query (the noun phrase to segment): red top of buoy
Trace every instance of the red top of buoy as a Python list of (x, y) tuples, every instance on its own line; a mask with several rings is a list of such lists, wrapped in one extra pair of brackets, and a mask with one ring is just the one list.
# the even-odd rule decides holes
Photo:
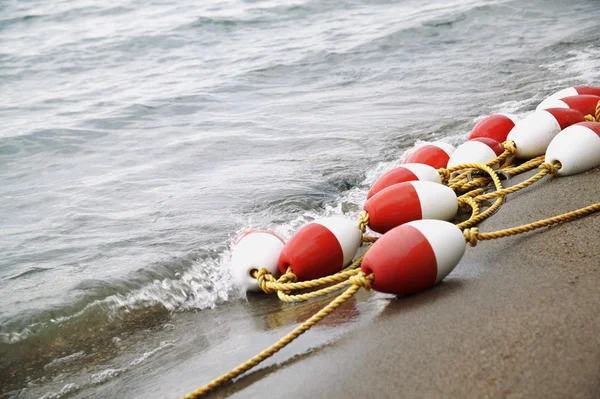
[(544, 110), (552, 115), (556, 120), (560, 126), (561, 130), (573, 124), (585, 121), (585, 117), (581, 112), (574, 109), (566, 108), (550, 108)]
[(494, 114), (485, 118), (476, 124), (468, 138), (470, 140), (480, 137), (487, 137), (495, 140), (499, 143), (506, 141), (506, 138), (511, 129), (515, 126), (515, 122), (507, 116), (500, 114)]
[(600, 87), (588, 86), (574, 86), (575, 89), (579, 95), (593, 95), (600, 96)]
[(278, 268), (283, 275), (291, 265), (293, 273), (297, 276), (300, 281), (315, 279), (338, 272), (342, 268), (344, 257), (342, 248), (337, 238), (331, 231), (321, 224), (315, 223), (309, 223), (298, 230), (288, 241), (285, 245), (281, 253), (278, 264)]
[(428, 144), (424, 146), (419, 148), (408, 157), (405, 161), (405, 163), (420, 163), (432, 166), (436, 169), (444, 168), (446, 167), (451, 154), (439, 146), (434, 144)]
[(580, 111), (584, 115), (591, 115), (595, 116), (596, 107), (600, 101), (600, 96), (594, 95), (577, 95), (563, 98), (559, 100), (565, 103), (570, 109), (574, 109)]
[(504, 151), (504, 147), (497, 140), (487, 137), (477, 137), (473, 139), (470, 139), (470, 141), (477, 141), (482, 143), (488, 146), (496, 155), (497, 156), (501, 155)]
[(578, 123), (577, 126), (583, 126), (591, 130), (597, 134), (600, 138), (600, 122), (581, 122), (583, 123)]
[(373, 185), (369, 191), (367, 195), (367, 199), (371, 198), (375, 194), (383, 189), (395, 184), (403, 182), (419, 180), (417, 176), (410, 170), (401, 166), (391, 170), (379, 178)]
[(374, 274), (374, 279), (372, 283), (372, 288), (380, 292), (399, 294), (407, 294), (421, 291), (434, 285), (437, 274), (437, 261), (432, 247), (424, 235), (415, 227), (408, 225), (402, 225), (390, 231), (377, 241), (364, 258), (360, 269), (367, 275)]

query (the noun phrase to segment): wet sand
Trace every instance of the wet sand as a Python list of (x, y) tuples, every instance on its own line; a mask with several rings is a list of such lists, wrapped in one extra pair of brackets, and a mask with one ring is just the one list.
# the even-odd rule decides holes
[[(314, 338), (311, 330), (263, 367), (218, 390), (213, 397), (243, 397), (336, 398), (346, 397), (417, 398), (459, 397), (464, 398), (597, 398), (600, 394), (600, 320), (597, 313), (600, 302), (600, 215), (596, 214), (582, 219), (514, 237), (481, 242), (474, 248), (470, 248), (457, 268), (441, 285), (420, 294), (403, 298), (393, 298), (375, 293), (365, 294), (368, 301), (385, 301), (384, 308), (367, 322), (356, 324), (332, 341), (315, 350), (305, 352), (302, 348)], [(511, 195), (498, 213), (480, 226), (480, 231), (489, 232), (553, 216), (595, 203), (600, 199), (600, 168), (571, 177), (544, 179), (526, 190)], [(182, 394), (208, 381), (208, 375), (179, 381)], [(212, 379), (236, 363), (218, 365)], [(532, 174), (528, 173), (509, 182), (513, 184)], [(256, 353), (265, 347), (256, 345)], [(240, 362), (247, 358), (234, 356)], [(272, 343), (279, 337), (271, 335)]]

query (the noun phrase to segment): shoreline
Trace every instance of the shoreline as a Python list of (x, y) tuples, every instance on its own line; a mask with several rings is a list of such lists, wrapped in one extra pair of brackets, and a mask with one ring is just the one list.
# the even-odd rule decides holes
[[(378, 397), (546, 397), (593, 398), (600, 390), (600, 339), (595, 333), (600, 327), (595, 304), (600, 302), (600, 251), (594, 248), (595, 238), (600, 237), (600, 215), (593, 214), (580, 219), (516, 236), (481, 242), (474, 248), (468, 247), (465, 256), (454, 271), (439, 285), (422, 293), (403, 298), (388, 299), (384, 310), (368, 323), (363, 323), (324, 347), (303, 354), (298, 341), (310, 341), (312, 329), (286, 348), (296, 353), (291, 359), (276, 355), (269, 366), (260, 366), (213, 393), (209, 397), (256, 397), (267, 392), (272, 395), (299, 398), (330, 397), (360, 397), (371, 395)], [(482, 232), (490, 232), (550, 217), (592, 204), (597, 201), (595, 186), (600, 188), (600, 168), (573, 176), (546, 178), (526, 189), (510, 195), (497, 213), (479, 226)], [(536, 169), (509, 180), (511, 186), (534, 174)], [(333, 296), (319, 302), (324, 306)], [(182, 386), (192, 386), (189, 381), (182, 381)], [(207, 382), (197, 380), (195, 388)], [(211, 379), (229, 370), (223, 369)]]

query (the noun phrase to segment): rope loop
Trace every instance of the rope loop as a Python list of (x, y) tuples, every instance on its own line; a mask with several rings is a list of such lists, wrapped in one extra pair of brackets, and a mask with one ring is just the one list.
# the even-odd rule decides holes
[(474, 247), (477, 245), (479, 232), (478, 228), (474, 227), (473, 228), (465, 229), (463, 233), (465, 240), (469, 245), (469, 246)]
[(371, 285), (372, 275), (366, 276), (363, 271), (358, 273), (358, 274), (349, 278), (349, 282), (359, 287), (361, 287), (368, 291), (371, 289)]
[(585, 120), (589, 122), (596, 122), (596, 118), (590, 114), (586, 115), (585, 116)]
[(549, 173), (547, 174), (553, 175), (557, 173), (560, 169), (562, 166), (559, 161), (554, 164), (549, 163), (545, 162), (546, 163), (542, 163), (539, 167), (540, 170), (545, 170)]

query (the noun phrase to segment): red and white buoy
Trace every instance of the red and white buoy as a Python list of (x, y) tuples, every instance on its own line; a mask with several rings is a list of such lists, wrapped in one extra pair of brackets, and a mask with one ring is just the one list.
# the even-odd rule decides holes
[(536, 110), (546, 109), (546, 102), (567, 97), (581, 95), (593, 95), (600, 96), (600, 87), (588, 86), (576, 86), (564, 89), (563, 89), (555, 93), (548, 97), (537, 106)]
[(387, 172), (378, 179), (372, 186), (367, 195), (367, 199), (368, 199), (381, 190), (395, 184), (410, 181), (428, 181), (437, 183), (441, 183), (441, 178), (436, 169), (428, 165), (424, 164), (406, 163)]
[(485, 137), (493, 139), (499, 143), (503, 143), (506, 139), (511, 129), (518, 123), (519, 119), (512, 115), (500, 113), (488, 116), (477, 123), (469, 135), (468, 140), (471, 140), (480, 137)]
[(449, 158), (455, 149), (452, 145), (440, 142), (427, 144), (417, 149), (410, 155), (406, 158), (405, 163), (417, 163), (429, 165), (436, 169), (445, 168), (449, 159)]
[(516, 146), (516, 156), (520, 158), (532, 158), (544, 154), (549, 144), (556, 135), (563, 129), (573, 124), (585, 121), (585, 117), (577, 110), (565, 108), (551, 108), (549, 109), (536, 111), (526, 117), (515, 126), (508, 135), (507, 140), (511, 140), (515, 142)]
[(231, 272), (234, 283), (247, 291), (261, 291), (255, 278), (251, 276), (251, 272), (265, 267), (275, 277), (279, 276), (278, 262), (280, 254), (284, 246), (283, 240), (272, 232), (263, 230), (252, 230), (244, 233), (233, 239), (233, 249), (231, 255)]
[(389, 231), (376, 241), (366, 254), (361, 265), (361, 270), (367, 275), (373, 274), (372, 288), (380, 292), (401, 295), (412, 294), (433, 286), (438, 283), (450, 273), (458, 263), (465, 252), (466, 244), (461, 230), (452, 223), (436, 220), (420, 220), (404, 224)]
[(562, 165), (556, 174), (563, 176), (580, 173), (595, 167), (600, 166), (600, 123), (596, 122), (583, 122), (567, 127), (556, 136), (549, 145), (546, 153), (545, 162), (552, 163), (559, 161)]
[(600, 96), (592, 95), (579, 95), (567, 97), (560, 99), (549, 100), (544, 102), (546, 104), (540, 109), (557, 108), (568, 108), (577, 110), (584, 115), (590, 115), (595, 116), (596, 108), (600, 100)]
[(356, 224), (349, 220), (339, 217), (330, 217), (314, 221), (300, 228), (286, 243), (279, 258), (278, 266), (281, 273), (285, 273), (289, 266), (300, 281), (315, 279), (336, 273), (351, 262), (361, 243), (361, 233)]
[(412, 181), (393, 185), (382, 190), (366, 201), (364, 209), (369, 215), (369, 229), (379, 233), (384, 233), (398, 226), (411, 221), (423, 219), (432, 219), (449, 220), (456, 215), (458, 208), (458, 201), (455, 192), (447, 186), (432, 182)]
[(477, 137), (466, 142), (459, 146), (449, 159), (447, 168), (463, 164), (470, 163), (484, 164), (493, 160), (504, 152), (504, 147), (497, 141), (487, 137)]

